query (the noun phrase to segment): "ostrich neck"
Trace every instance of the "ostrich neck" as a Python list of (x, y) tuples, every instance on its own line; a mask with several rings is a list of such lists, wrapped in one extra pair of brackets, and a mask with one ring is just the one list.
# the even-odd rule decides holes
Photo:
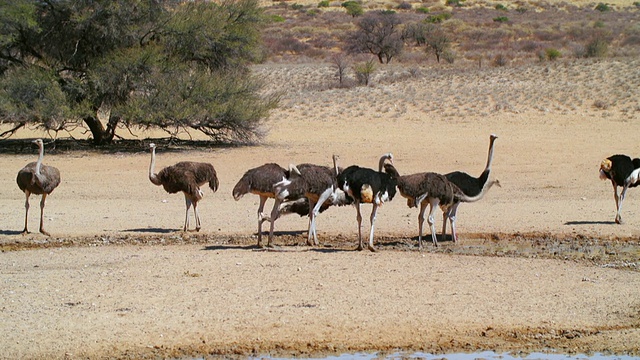
[(37, 161), (35, 170), (35, 174), (39, 177), (41, 176), (41, 170), (44, 154), (44, 147), (41, 145), (39, 145), (39, 156)]
[(149, 178), (152, 183), (156, 185), (161, 185), (161, 184), (157, 176), (157, 174), (155, 174), (155, 148), (152, 148), (151, 155), (151, 160), (149, 170)]
[(339, 175), (339, 171), (337, 163), (337, 159), (335, 155), (333, 157), (334, 172), (335, 176), (337, 176)]
[(379, 160), (379, 172), (382, 172), (385, 162), (388, 158), (389, 158), (387, 154), (384, 154)]
[(488, 157), (486, 166), (485, 171), (490, 171), (491, 166), (493, 158), (494, 148), (494, 144), (495, 138), (491, 138), (489, 148)]

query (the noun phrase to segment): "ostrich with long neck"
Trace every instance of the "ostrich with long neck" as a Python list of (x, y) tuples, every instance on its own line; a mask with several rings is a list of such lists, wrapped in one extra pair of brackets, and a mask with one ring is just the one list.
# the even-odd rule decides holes
[(490, 138), (487, 162), (484, 170), (478, 178), (474, 177), (464, 172), (457, 171), (445, 174), (447, 180), (456, 185), (462, 192), (465, 196), (465, 200), (461, 200), (460, 197), (456, 197), (453, 204), (443, 211), (443, 220), (442, 237), (446, 237), (447, 218), (450, 221), (452, 230), (452, 238), (454, 242), (457, 242), (456, 222), (457, 210), (461, 202), (476, 202), (483, 198), (487, 191), (494, 185), (501, 186), (499, 180), (489, 180), (494, 153), (494, 143), (498, 136), (491, 133)]
[(207, 183), (213, 192), (217, 191), (219, 184), (216, 172), (212, 164), (206, 163), (186, 161), (176, 163), (176, 164), (162, 169), (159, 173), (155, 173), (155, 154), (156, 144), (150, 143), (151, 155), (151, 160), (149, 170), (149, 179), (155, 185), (161, 186), (169, 193), (183, 192), (185, 198), (186, 208), (185, 220), (183, 228), (183, 232), (189, 230), (189, 210), (193, 205), (195, 220), (195, 230), (199, 231), (201, 227), (197, 204), (202, 198), (204, 194), (200, 187)]
[(61, 179), (59, 170), (54, 167), (42, 164), (44, 156), (44, 144), (41, 138), (33, 141), (39, 148), (39, 156), (36, 162), (32, 162), (28, 164), (18, 172), (16, 180), (19, 187), (26, 195), (25, 208), (25, 220), (23, 234), (29, 233), (28, 226), (29, 198), (31, 194), (37, 194), (42, 195), (40, 203), (40, 226), (39, 231), (43, 234), (50, 236), (50, 234), (44, 230), (43, 223), (43, 217), (46, 198), (60, 183)]
[(373, 241), (376, 215), (378, 208), (388, 201), (392, 200), (396, 193), (396, 181), (388, 174), (381, 171), (386, 161), (393, 162), (393, 156), (390, 152), (380, 157), (378, 171), (353, 165), (346, 168), (338, 175), (338, 185), (348, 196), (352, 198), (357, 209), (358, 237), (359, 244), (357, 250), (363, 250), (363, 245), (361, 229), (362, 217), (360, 207), (361, 203), (371, 203), (373, 206), (370, 218), (370, 231), (368, 247), (369, 251), (376, 251)]

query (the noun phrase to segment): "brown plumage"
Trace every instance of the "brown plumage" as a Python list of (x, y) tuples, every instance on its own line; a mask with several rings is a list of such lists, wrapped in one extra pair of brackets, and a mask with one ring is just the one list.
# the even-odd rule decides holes
[[(237, 183), (234, 187), (232, 194), (236, 202), (246, 194), (251, 193), (260, 196), (260, 201), (257, 213), (258, 221), (258, 246), (262, 246), (262, 223), (266, 221), (275, 222), (276, 218), (272, 221), (270, 217), (263, 213), (263, 211), (266, 201), (270, 198), (275, 198), (275, 192), (274, 185), (288, 177), (288, 171), (279, 165), (274, 163), (268, 163), (248, 170)], [(291, 212), (297, 212), (296, 208), (291, 208), (291, 210), (286, 210), (280, 214)], [(301, 215), (305, 215), (303, 212)]]
[(199, 231), (201, 227), (197, 206), (197, 202), (202, 199), (204, 194), (200, 188), (204, 184), (209, 183), (209, 187), (213, 192), (217, 191), (219, 184), (216, 172), (212, 164), (206, 163), (184, 161), (162, 169), (157, 175), (154, 171), (155, 167), (155, 152), (156, 144), (150, 143), (151, 155), (151, 161), (149, 171), (149, 178), (152, 183), (159, 186), (162, 185), (165, 190), (169, 193), (183, 192), (186, 204), (186, 210), (185, 221), (183, 231), (187, 231), (189, 227), (189, 209), (193, 205), (196, 224), (195, 230)]
[(437, 246), (434, 217), (439, 205), (445, 211), (457, 201), (461, 201), (467, 198), (457, 186), (447, 180), (445, 176), (437, 173), (429, 172), (400, 176), (394, 166), (390, 164), (384, 164), (385, 172), (397, 181), (398, 189), (403, 197), (407, 198), (407, 206), (412, 207), (420, 205), (420, 209), (418, 217), (419, 233), (419, 247), (422, 248), (422, 232), (426, 207), (430, 205), (430, 213), (427, 220), (430, 227), (434, 246)]
[[(331, 205), (342, 205), (347, 203), (343, 190), (338, 189), (336, 175), (339, 170), (337, 166), (337, 156), (333, 155), (334, 168), (310, 164), (302, 164), (295, 166), (291, 165), (288, 178), (284, 179), (275, 186), (276, 192), (276, 200), (271, 215), (272, 220), (279, 217), (282, 208), (279, 204), (301, 198), (306, 198), (308, 202), (308, 209), (309, 223), (307, 245), (318, 245), (316, 226), (316, 217), (324, 209)], [(269, 244), (271, 243), (274, 227), (272, 222), (269, 235)]]
[(23, 234), (28, 233), (28, 224), (29, 198), (31, 194), (43, 195), (40, 202), (40, 226), (39, 230), (41, 233), (49, 236), (50, 234), (43, 229), (43, 216), (46, 197), (59, 185), (61, 180), (59, 170), (54, 167), (42, 164), (44, 153), (44, 145), (42, 139), (37, 139), (32, 142), (39, 146), (39, 156), (37, 161), (28, 164), (18, 172), (16, 180), (19, 187), (26, 195), (25, 208), (25, 222)]

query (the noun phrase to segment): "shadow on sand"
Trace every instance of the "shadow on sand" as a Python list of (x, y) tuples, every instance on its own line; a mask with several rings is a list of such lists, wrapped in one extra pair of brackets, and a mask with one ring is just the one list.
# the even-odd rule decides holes
[(606, 225), (617, 224), (613, 221), (569, 221), (564, 224), (565, 225)]
[(166, 234), (180, 231), (175, 229), (155, 228), (137, 228), (135, 229), (127, 229), (122, 231), (127, 232), (134, 232), (147, 233)]
[(22, 231), (12, 230), (0, 230), (0, 235), (18, 235), (22, 234)]

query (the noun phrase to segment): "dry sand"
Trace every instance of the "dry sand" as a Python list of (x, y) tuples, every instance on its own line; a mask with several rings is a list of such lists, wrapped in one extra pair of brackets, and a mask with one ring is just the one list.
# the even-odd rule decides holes
[[(206, 161), (215, 165), (221, 181), (217, 194), (207, 189), (199, 208), (204, 228), (199, 234), (181, 233), (185, 203), (181, 195), (170, 195), (148, 181), (149, 152), (144, 141), (137, 152), (99, 153), (89, 151), (47, 152), (45, 163), (59, 168), (64, 180), (47, 201), (45, 227), (53, 236), (19, 235), (24, 219), (24, 197), (14, 182), (18, 169), (36, 158), (35, 149), (17, 154), (0, 154), (0, 260), (0, 358), (131, 358), (227, 354), (309, 354), (402, 349), (435, 352), (490, 350), (517, 351), (606, 352), (640, 354), (640, 192), (630, 190), (623, 211), (624, 225), (614, 225), (614, 203), (611, 184), (597, 179), (600, 160), (616, 152), (639, 156), (640, 117), (638, 63), (621, 61), (540, 65), (530, 68), (432, 73), (426, 68), (418, 78), (403, 77), (401, 68), (381, 75), (370, 88), (326, 89), (329, 66), (265, 65), (255, 69), (275, 84), (291, 73), (281, 108), (273, 113), (264, 145), (249, 147), (202, 149), (175, 153), (158, 147), (159, 168), (183, 160)], [(259, 251), (255, 246), (257, 197), (249, 194), (236, 203), (230, 192), (245, 170), (269, 162), (330, 164), (332, 154), (340, 154), (342, 164), (375, 167), (381, 153), (394, 152), (396, 168), (403, 173), (463, 170), (478, 176), (485, 166), (489, 133), (498, 134), (492, 177), (499, 178), (502, 188), (493, 188), (481, 202), (461, 205), (458, 218), (459, 244), (442, 240), (437, 252), (429, 242), (424, 253), (416, 250), (417, 214), (400, 196), (380, 209), (376, 223), (377, 253), (354, 251), (357, 234), (354, 207), (330, 209), (318, 219), (319, 248), (305, 247), (307, 220), (293, 215), (277, 221), (276, 251)], [(31, 197), (30, 230), (38, 230), (38, 197)], [(537, 254), (521, 255), (510, 243), (536, 248)], [(616, 104), (605, 110), (592, 107), (599, 97)], [(559, 253), (550, 247), (558, 241), (568, 244)], [(39, 135), (25, 131), (17, 136), (27, 138)]]

